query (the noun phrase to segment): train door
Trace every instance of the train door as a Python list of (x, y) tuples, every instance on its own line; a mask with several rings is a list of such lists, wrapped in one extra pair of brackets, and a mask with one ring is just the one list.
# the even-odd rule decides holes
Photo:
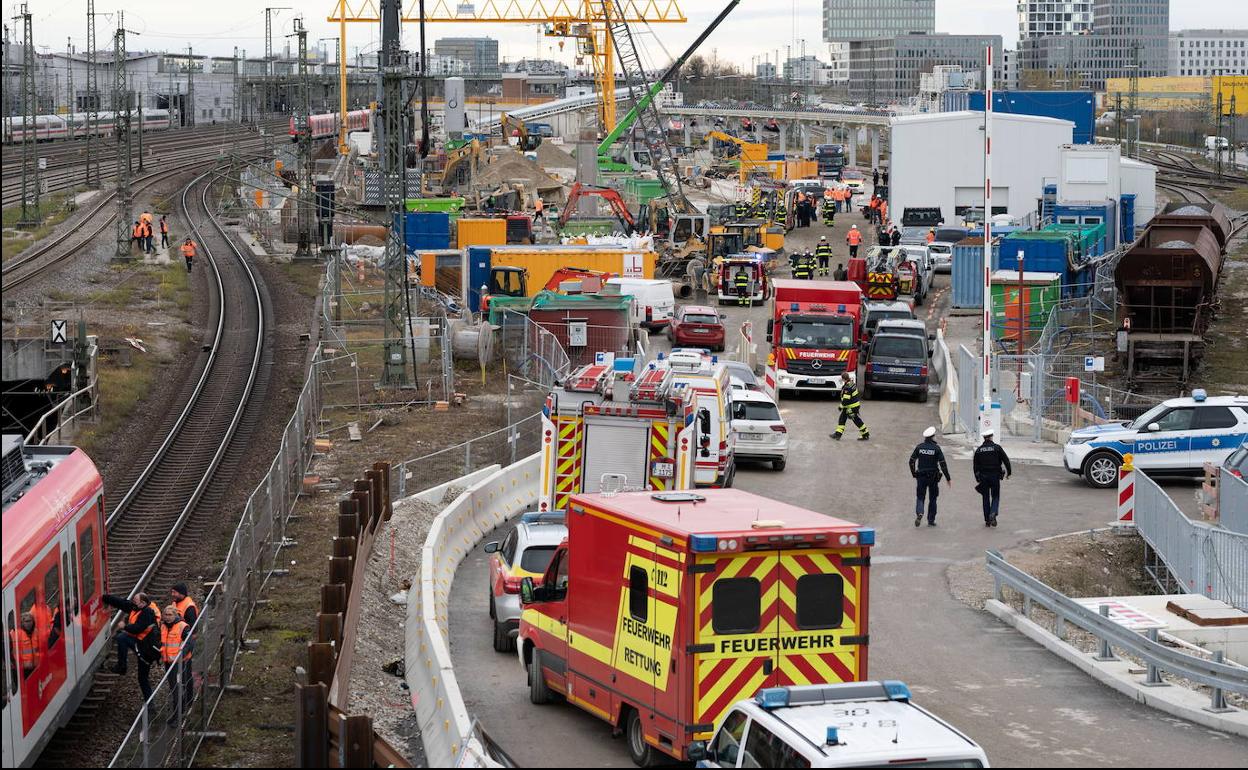
[(55, 719), (61, 703), (66, 699), (68, 691), (67, 644), (64, 620), (64, 576), (59, 541), (54, 539), (39, 557), (33, 559), (13, 584), (12, 593), (6, 596), (5, 628), (10, 649), (9, 664), (13, 669), (9, 690), (11, 716), (9, 720), (15, 729), (10, 735), (16, 756), (24, 756), (37, 739)]
[[(2, 634), (3, 640), (3, 679), (0, 683), (4, 688), (3, 699), (0, 703), (0, 723), (4, 734), (2, 764), (4, 768), (17, 767), (14, 750), (18, 734), (17, 727), (20, 722), (20, 704), (17, 698), (18, 679), (16, 665), (16, 650), (11, 648), (16, 640), (7, 632)], [(3, 596), (3, 602), (0, 606), (0, 619), (8, 616), (11, 604), (7, 591)], [(16, 713), (19, 717), (15, 719)]]

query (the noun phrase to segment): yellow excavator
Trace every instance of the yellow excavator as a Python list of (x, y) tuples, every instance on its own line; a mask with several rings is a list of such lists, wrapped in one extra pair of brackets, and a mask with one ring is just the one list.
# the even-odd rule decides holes
[(510, 143), (510, 137), (514, 136), (518, 138), (517, 148), (522, 152), (535, 151), (541, 143), (541, 137), (535, 134), (531, 134), (523, 121), (507, 113), (501, 113), (500, 124), (504, 142)]

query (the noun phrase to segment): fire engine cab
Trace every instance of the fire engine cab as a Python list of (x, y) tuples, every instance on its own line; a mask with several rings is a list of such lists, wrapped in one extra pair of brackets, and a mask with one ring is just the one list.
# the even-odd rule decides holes
[(734, 489), (573, 495), (567, 512), (567, 535), (541, 579), (524, 578), (520, 586), (522, 612), (516, 651), (528, 675), (531, 702), (547, 703), (554, 692), (624, 732), (632, 760), (645, 767), (667, 756), (688, 761), (690, 743), (706, 740), (732, 705), (769, 687), (860, 681), (867, 677), (869, 553), (876, 537), (873, 529)]
[(739, 272), (743, 272), (747, 277), (746, 293), (751, 305), (765, 303), (770, 295), (769, 282), (764, 263), (750, 254), (736, 254), (717, 261), (714, 273), (717, 301), (721, 305), (739, 302), (736, 280)]
[(639, 374), (633, 374), (634, 359), (616, 359), (609, 363), (594, 363), (577, 369), (549, 394), (542, 411), (542, 453), (539, 511), (563, 511), (571, 494), (602, 489), (667, 490), (686, 489), (694, 485), (694, 441), (696, 410), (692, 390), (675, 386), (671, 369), (646, 368)]

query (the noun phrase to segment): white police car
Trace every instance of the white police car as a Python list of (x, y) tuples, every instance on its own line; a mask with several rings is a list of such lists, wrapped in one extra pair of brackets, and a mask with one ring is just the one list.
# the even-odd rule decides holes
[(974, 741), (938, 717), (912, 703), (907, 685), (898, 681), (868, 682), (766, 688), (753, 699), (737, 702), (720, 723), (709, 744), (693, 743), (688, 752), (699, 768), (810, 768), (887, 767), (990, 767), (984, 751)]
[(1136, 468), (1152, 475), (1200, 475), (1205, 461), (1219, 465), (1248, 437), (1248, 396), (1207, 397), (1206, 392), (1197, 388), (1190, 397), (1170, 399), (1148, 411), (1132, 422), (1115, 422), (1074, 430), (1063, 449), (1063, 461), (1067, 471), (1083, 476), (1087, 483), (1099, 489), (1115, 486), (1124, 454), (1131, 453)]

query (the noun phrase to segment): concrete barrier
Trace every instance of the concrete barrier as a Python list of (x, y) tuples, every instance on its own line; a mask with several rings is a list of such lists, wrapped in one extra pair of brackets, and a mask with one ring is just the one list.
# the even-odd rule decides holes
[(420, 577), (409, 592), (405, 647), (406, 679), (419, 724), (429, 767), (497, 767), (473, 729), (473, 722), (466, 709), (453, 668), (448, 641), (449, 594), (457, 567), (487, 532), (534, 504), (538, 491), (540, 454), (535, 454), (503, 469), (498, 467), (487, 475), (474, 474), (452, 483), (474, 482), (434, 519), (423, 549)]
[(958, 389), (959, 385), (957, 368), (953, 364), (951, 355), (942, 329), (938, 329), (936, 333), (935, 351), (932, 360), (933, 367), (941, 383), (941, 391), (938, 408), (943, 433), (956, 432), (956, 418), (958, 402)]

